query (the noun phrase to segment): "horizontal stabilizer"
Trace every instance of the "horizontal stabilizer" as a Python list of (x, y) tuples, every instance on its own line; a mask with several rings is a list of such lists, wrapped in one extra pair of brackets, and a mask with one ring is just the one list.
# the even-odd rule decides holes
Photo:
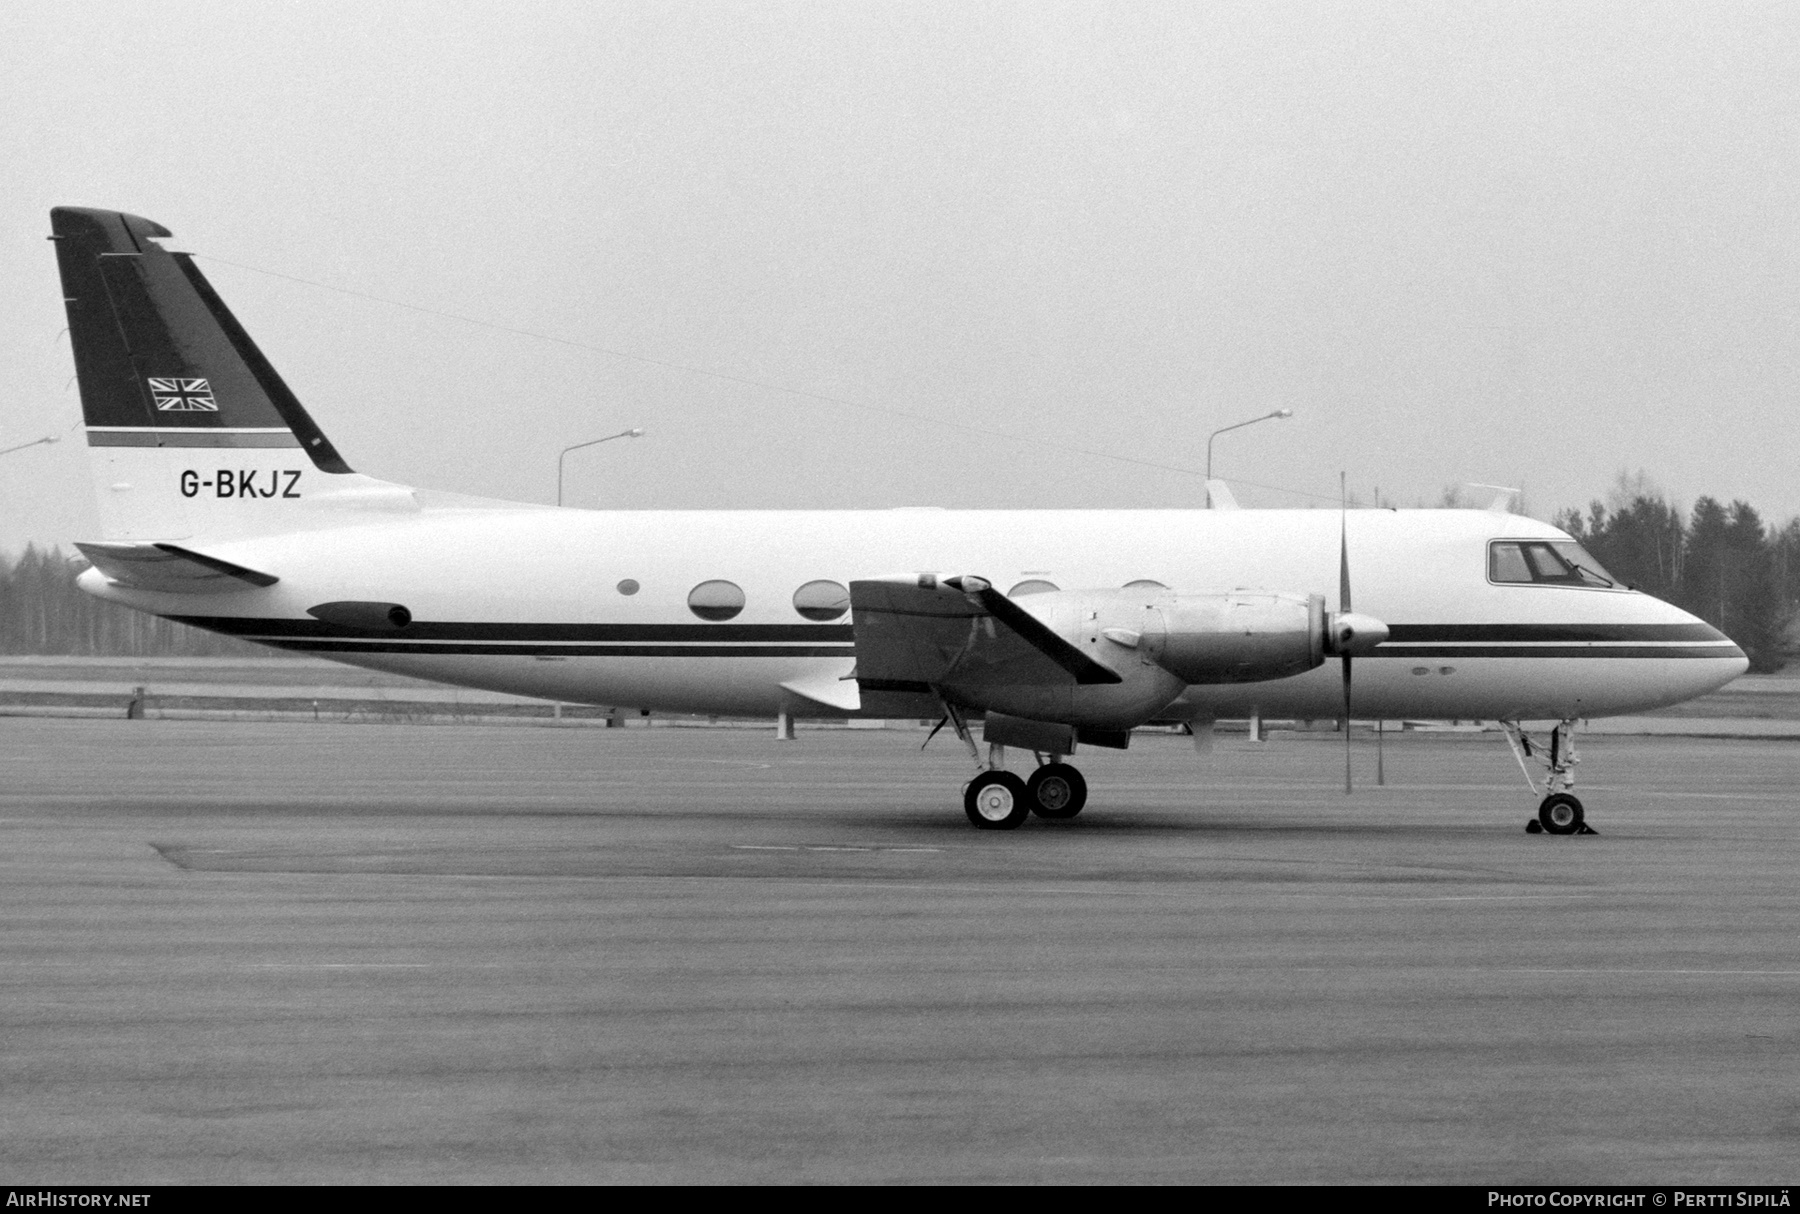
[(858, 679), (863, 691), (925, 692), (937, 687), (1059, 686), (1120, 683), (1120, 676), (1083, 653), (980, 578), (963, 578), (952, 582), (853, 581), (850, 585)]
[(112, 583), (138, 590), (182, 594), (230, 593), (277, 584), (277, 577), (168, 543), (79, 543), (75, 545)]

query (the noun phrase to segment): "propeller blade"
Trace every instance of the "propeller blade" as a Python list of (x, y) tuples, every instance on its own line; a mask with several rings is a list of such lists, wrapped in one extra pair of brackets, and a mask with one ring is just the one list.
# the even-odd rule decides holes
[[(1340, 471), (1340, 614), (1347, 614), (1352, 610), (1347, 541), (1347, 497), (1346, 474)], [(1344, 705), (1343, 728), (1345, 740), (1345, 791), (1347, 795), (1353, 792), (1351, 761), (1350, 718), (1352, 698), (1352, 657), (1345, 651), (1342, 660), (1343, 692)]]
[(1343, 727), (1345, 742), (1345, 791), (1348, 795), (1353, 792), (1351, 762), (1350, 715), (1351, 711), (1352, 659), (1347, 652), (1342, 659), (1344, 704)]
[(1340, 599), (1339, 609), (1342, 614), (1352, 612), (1350, 578), (1347, 545), (1347, 493), (1344, 481), (1344, 474), (1340, 472), (1340, 496), (1341, 500), (1340, 517)]

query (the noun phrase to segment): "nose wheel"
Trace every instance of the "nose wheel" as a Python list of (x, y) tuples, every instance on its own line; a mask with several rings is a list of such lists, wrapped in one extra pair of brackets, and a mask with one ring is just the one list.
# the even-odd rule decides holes
[(1568, 793), (1555, 793), (1543, 799), (1538, 810), (1537, 823), (1545, 833), (1556, 835), (1570, 835), (1580, 833), (1584, 826), (1584, 809), (1579, 799)]

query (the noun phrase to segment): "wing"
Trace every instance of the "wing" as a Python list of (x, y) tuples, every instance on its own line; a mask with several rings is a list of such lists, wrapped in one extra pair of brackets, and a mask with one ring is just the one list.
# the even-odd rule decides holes
[(936, 696), (939, 687), (1060, 686), (1120, 683), (1120, 676), (1087, 656), (981, 578), (968, 577), (934, 581), (852, 581), (850, 588), (858, 683), (863, 691)]
[(75, 545), (111, 582), (134, 589), (183, 594), (233, 592), (276, 585), (277, 577), (167, 543), (79, 543)]

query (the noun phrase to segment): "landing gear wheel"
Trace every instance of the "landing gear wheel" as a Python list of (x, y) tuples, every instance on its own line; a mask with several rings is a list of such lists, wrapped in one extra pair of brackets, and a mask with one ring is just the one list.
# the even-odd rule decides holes
[(1010, 772), (999, 770), (992, 770), (980, 774), (966, 786), (964, 793), (965, 812), (972, 824), (981, 829), (1001, 830), (1014, 829), (1023, 823), (1030, 814), (1031, 803), (1024, 782)]
[(1546, 833), (1557, 835), (1569, 835), (1581, 833), (1584, 823), (1584, 812), (1582, 804), (1575, 796), (1565, 793), (1556, 793), (1547, 797), (1541, 802), (1537, 818)]
[(1057, 762), (1039, 766), (1026, 781), (1027, 799), (1031, 810), (1043, 819), (1064, 820), (1075, 817), (1085, 805), (1087, 790), (1085, 780), (1076, 768), (1067, 764)]

